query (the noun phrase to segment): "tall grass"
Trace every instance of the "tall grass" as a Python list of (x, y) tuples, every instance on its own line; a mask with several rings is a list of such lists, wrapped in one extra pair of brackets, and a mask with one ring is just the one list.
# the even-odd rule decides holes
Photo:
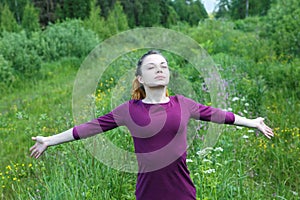
[[(74, 59), (66, 59), (52, 63), (44, 63), (41, 70), (43, 75), (42, 79), (34, 83), (29, 82), (0, 98), (1, 147), (0, 186), (0, 199), (108, 199), (117, 200), (134, 199), (136, 175), (115, 170), (94, 159), (84, 147), (82, 140), (49, 148), (40, 160), (35, 160), (29, 157), (29, 147), (33, 145), (30, 137), (38, 135), (51, 135), (67, 129), (73, 126), (71, 108), (72, 88), (78, 66), (74, 66)], [(204, 157), (198, 154), (202, 144), (202, 136), (206, 134), (206, 130), (200, 129), (188, 152), (188, 166), (197, 189), (197, 199), (299, 199), (300, 171), (299, 149), (300, 139), (300, 133), (297, 124), (298, 120), (293, 119), (293, 109), (286, 110), (286, 98), (280, 93), (275, 95), (276, 90), (270, 90), (266, 93), (262, 93), (262, 99), (266, 101), (255, 105), (241, 88), (251, 89), (251, 85), (244, 84), (243, 87), (232, 87), (228, 104), (234, 112), (239, 112), (248, 117), (254, 117), (259, 114), (267, 115), (267, 121), (275, 131), (275, 139), (267, 140), (260, 134), (250, 129), (224, 125), (226, 129), (213, 149)], [(115, 132), (104, 133), (120, 146), (131, 145), (131, 141), (118, 136), (112, 136)], [(228, 82), (233, 79), (238, 80), (245, 74), (239, 73), (233, 74), (225, 69), (221, 72)], [(101, 91), (101, 102), (110, 104), (110, 89)], [(109, 78), (106, 87), (112, 87), (115, 82)], [(294, 109), (299, 109), (299, 102), (294, 98)], [(239, 93), (238, 100), (232, 101), (233, 97)], [(249, 81), (254, 84), (253, 80), (248, 77)], [(258, 109), (260, 113), (254, 113)], [(225, 62), (223, 57), (220, 61)]]

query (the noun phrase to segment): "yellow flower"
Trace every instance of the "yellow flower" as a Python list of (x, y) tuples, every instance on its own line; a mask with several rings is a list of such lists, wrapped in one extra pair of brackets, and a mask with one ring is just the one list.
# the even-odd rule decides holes
[(14, 176), (13, 181), (16, 181), (18, 179), (15, 177)]
[(32, 166), (31, 162), (28, 166), (28, 167), (32, 167)]
[(6, 169), (11, 170), (11, 166), (9, 164), (6, 168)]

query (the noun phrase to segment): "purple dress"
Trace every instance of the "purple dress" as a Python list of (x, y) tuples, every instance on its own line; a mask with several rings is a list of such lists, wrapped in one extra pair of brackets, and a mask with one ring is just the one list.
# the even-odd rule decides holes
[(190, 118), (206, 121), (211, 121), (216, 123), (233, 124), (235, 119), (233, 113), (224, 111), (197, 103), (193, 100), (180, 95), (170, 96), (170, 101), (166, 103), (156, 104), (150, 104), (144, 103), (140, 100), (131, 100), (119, 106), (109, 113), (91, 121), (74, 127), (73, 131), (73, 135), (75, 139), (87, 138), (96, 134), (110, 130), (119, 126), (126, 126), (129, 130), (133, 138), (134, 146), (137, 159), (139, 172), (137, 177), (136, 190), (136, 200), (196, 200), (196, 189), (189, 175), (186, 163), (187, 138), (187, 126)]

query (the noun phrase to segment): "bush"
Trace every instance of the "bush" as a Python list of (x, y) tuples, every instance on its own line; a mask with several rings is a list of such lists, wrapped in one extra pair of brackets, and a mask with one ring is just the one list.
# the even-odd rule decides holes
[(271, 38), (275, 42), (275, 46), (277, 53), (280, 57), (287, 57), (288, 60), (290, 56), (295, 56), (299, 55), (300, 51), (300, 33), (299, 35), (300, 29), (299, 23), (300, 13), (300, 1), (296, 0), (277, 0), (271, 7), (266, 18), (266, 30), (264, 34), (265, 38)]
[(6, 86), (10, 86), (15, 80), (14, 71), (12, 67), (11, 63), (4, 59), (4, 58), (1, 54), (0, 57), (0, 91)]
[[(235, 24), (231, 21), (213, 20), (206, 20), (200, 23), (197, 27), (193, 27), (186, 29), (186, 33), (198, 42), (206, 49), (208, 53), (213, 54), (224, 53), (236, 56), (237, 55), (250, 60), (257, 62), (274, 59), (275, 55), (271, 43), (267, 39), (263, 39), (259, 37), (259, 32), (247, 32), (254, 29), (254, 25), (249, 25), (249, 27), (245, 27), (248, 21), (254, 21), (257, 19), (253, 18), (245, 21), (245, 22), (240, 21)], [(240, 30), (236, 30), (237, 27), (243, 30), (248, 30), (245, 32)]]
[(3, 32), (3, 36), (0, 40), (0, 51), (4, 58), (12, 63), (12, 66), (17, 74), (26, 77), (32, 77), (38, 73), (40, 69), (41, 65), (41, 60), (37, 53), (35, 49), (35, 45), (26, 35), (25, 31), (21, 31), (20, 33), (13, 33)]
[(40, 36), (36, 35), (33, 40), (34, 40), (39, 53), (45, 61), (50, 61), (57, 60), (63, 57), (74, 57), (83, 58), (88, 55), (89, 52), (97, 45), (99, 41), (97, 36), (93, 31), (84, 29), (82, 20), (66, 20), (66, 21), (59, 23), (54, 24), (50, 24), (44, 32), (42, 32)]

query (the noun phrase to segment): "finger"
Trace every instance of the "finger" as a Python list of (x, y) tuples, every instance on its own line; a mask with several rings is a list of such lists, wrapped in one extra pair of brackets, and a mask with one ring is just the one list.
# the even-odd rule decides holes
[(36, 149), (33, 149), (30, 155), (32, 157), (34, 157), (37, 151)]
[(31, 151), (33, 151), (35, 149), (37, 144), (36, 144), (29, 149)]

